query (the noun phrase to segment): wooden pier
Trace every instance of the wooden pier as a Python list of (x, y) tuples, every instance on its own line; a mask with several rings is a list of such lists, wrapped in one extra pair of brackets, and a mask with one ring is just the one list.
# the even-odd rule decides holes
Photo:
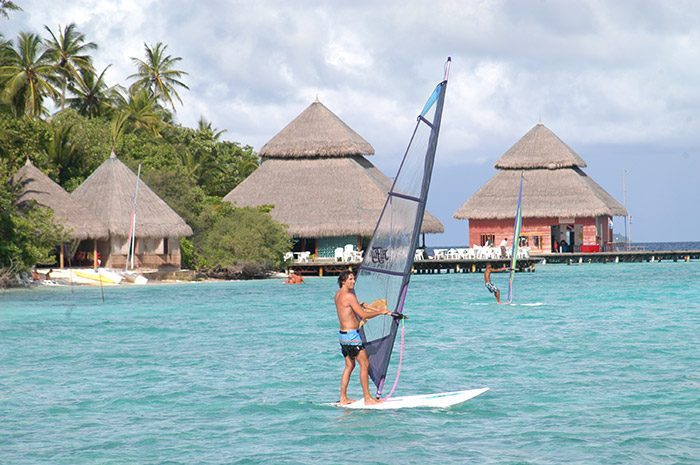
[[(700, 250), (675, 250), (669, 251), (657, 250), (636, 250), (628, 251), (585, 253), (564, 253), (530, 254), (529, 258), (517, 260), (517, 272), (535, 272), (535, 264), (573, 264), (596, 263), (639, 263), (646, 262), (651, 263), (668, 261), (673, 262), (688, 262), (694, 260), (700, 260)], [(414, 261), (413, 270), (414, 274), (482, 273), (487, 263), (491, 263), (493, 267), (497, 268), (510, 266), (510, 259), (423, 259)], [(318, 259), (301, 262), (296, 261), (288, 265), (287, 271), (292, 269), (296, 272), (308, 276), (337, 276), (341, 271), (350, 269), (356, 272), (360, 261), (346, 262), (341, 262), (330, 259)]]
[[(476, 259), (472, 260), (456, 259), (425, 259), (414, 261), (413, 274), (469, 273), (482, 273), (487, 263), (491, 263), (493, 267), (497, 268), (510, 266), (510, 259)], [(295, 262), (289, 265), (287, 270), (293, 269), (297, 273), (308, 276), (336, 276), (342, 271), (350, 269), (355, 273), (361, 262), (339, 262), (321, 259), (304, 262)], [(531, 272), (535, 271), (535, 264), (541, 261), (541, 258), (530, 258), (518, 260), (516, 272), (526, 271)]]
[(632, 251), (601, 252), (591, 253), (561, 253), (539, 254), (531, 254), (529, 257), (543, 263), (571, 264), (580, 263), (616, 263), (647, 262), (651, 263), (664, 261), (681, 262), (686, 262), (700, 259), (700, 250), (636, 250)]

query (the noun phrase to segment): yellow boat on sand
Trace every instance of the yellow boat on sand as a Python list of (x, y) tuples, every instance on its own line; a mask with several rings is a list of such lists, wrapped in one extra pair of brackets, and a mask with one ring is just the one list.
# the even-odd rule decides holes
[(117, 273), (101, 268), (97, 270), (90, 269), (80, 270), (73, 270), (74, 275), (80, 278), (87, 280), (92, 281), (96, 284), (102, 283), (103, 284), (111, 284), (115, 285), (120, 283), (122, 281), (123, 277)]

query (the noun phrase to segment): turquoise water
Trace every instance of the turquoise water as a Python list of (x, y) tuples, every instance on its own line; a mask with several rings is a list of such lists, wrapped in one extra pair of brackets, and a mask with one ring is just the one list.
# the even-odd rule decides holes
[[(104, 304), (98, 288), (56, 288), (0, 292), (0, 464), (335, 464), (356, 463), (541, 464), (564, 463), (609, 464), (692, 464), (700, 460), (700, 262), (665, 263), (540, 265), (535, 273), (517, 274), (516, 302), (535, 305), (498, 306), (484, 288), (482, 274), (423, 275), (414, 277), (407, 304), (406, 350), (398, 396), (489, 386), (491, 391), (451, 410), (347, 411), (322, 405), (337, 399), (342, 360), (336, 342), (336, 321), (332, 300), (335, 278), (308, 278), (303, 286), (286, 286), (277, 280), (106, 288)], [(354, 374), (349, 394), (360, 396), (359, 380)], [(497, 274), (494, 281), (504, 289), (506, 274)]]

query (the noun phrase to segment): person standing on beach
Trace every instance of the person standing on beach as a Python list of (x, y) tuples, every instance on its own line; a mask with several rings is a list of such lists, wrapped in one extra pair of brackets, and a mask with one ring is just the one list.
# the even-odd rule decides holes
[(359, 332), (362, 321), (381, 315), (393, 315), (387, 308), (376, 308), (359, 302), (354, 290), (355, 282), (355, 276), (351, 271), (347, 270), (341, 272), (338, 278), (339, 289), (335, 295), (335, 302), (339, 324), (339, 341), (345, 361), (345, 366), (341, 378), (339, 404), (344, 405), (355, 401), (347, 397), (347, 390), (351, 375), (355, 367), (356, 361), (360, 363), (360, 383), (362, 388), (365, 405), (378, 404), (380, 400), (373, 398), (369, 391), (369, 359)]
[(501, 241), (500, 246), (501, 254), (501, 258), (506, 258), (507, 256), (507, 238), (505, 238)]
[(495, 295), (496, 302), (500, 305), (500, 291), (491, 281), (491, 273), (494, 272), (508, 271), (510, 268), (505, 267), (494, 269), (492, 268), (491, 263), (487, 263), (484, 273), (484, 277), (485, 285), (489, 292)]

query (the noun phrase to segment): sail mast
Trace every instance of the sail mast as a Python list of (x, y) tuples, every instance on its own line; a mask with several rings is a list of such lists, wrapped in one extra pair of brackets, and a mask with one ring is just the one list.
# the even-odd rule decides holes
[(509, 280), (507, 303), (511, 303), (513, 295), (513, 283), (516, 269), (520, 235), (522, 224), (522, 192), (523, 174), (521, 171), (518, 196), (515, 215), (514, 230), (512, 247)]
[(136, 182), (134, 194), (132, 201), (132, 206), (131, 221), (129, 235), (129, 249), (127, 255), (127, 259), (125, 267), (125, 270), (128, 270), (130, 264), (131, 269), (134, 269), (135, 238), (136, 220), (136, 210), (138, 194), (140, 176), (141, 168), (141, 163), (138, 166)]

